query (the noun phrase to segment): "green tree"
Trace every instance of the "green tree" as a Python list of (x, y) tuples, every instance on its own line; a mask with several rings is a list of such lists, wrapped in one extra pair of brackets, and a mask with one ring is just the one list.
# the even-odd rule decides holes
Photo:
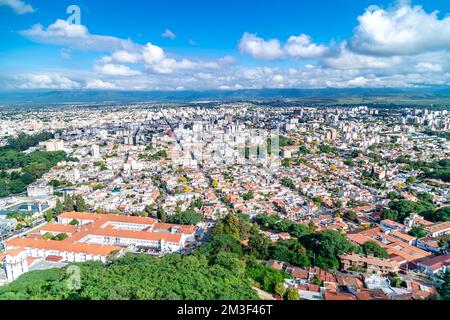
[(282, 297), (284, 297), (286, 293), (287, 290), (284, 284), (285, 283), (277, 283), (274, 288), (274, 293), (279, 296)]
[(165, 211), (163, 207), (159, 206), (157, 210), (157, 216), (160, 221), (161, 219), (161, 222), (165, 223), (167, 220), (167, 216)]
[(417, 198), (421, 201), (432, 203), (433, 203), (433, 197), (434, 199), (433, 195), (430, 194), (425, 192), (420, 192), (417, 194)]
[(445, 222), (450, 221), (450, 206), (449, 206), (442, 208), (436, 211), (436, 221), (443, 221)]
[(67, 212), (73, 212), (75, 209), (73, 200), (71, 196), (66, 194), (64, 198), (64, 210)]
[(213, 258), (221, 252), (227, 252), (235, 254), (242, 258), (243, 254), (243, 250), (240, 241), (233, 237), (229, 235), (225, 234), (217, 234), (212, 237), (209, 241), (199, 248), (200, 253)]
[(417, 238), (421, 238), (426, 237), (427, 233), (427, 231), (421, 227), (413, 227), (409, 232), (408, 234), (412, 236)]
[(51, 222), (54, 218), (53, 214), (51, 210), (48, 210), (45, 214), (45, 218), (47, 222)]
[(286, 300), (292, 301), (299, 300), (300, 300), (300, 296), (298, 292), (295, 288), (291, 288), (287, 291), (286, 296)]
[(443, 277), (443, 285), (440, 287), (439, 292), (443, 300), (450, 300), (450, 270), (448, 269), (447, 269)]
[(285, 278), (289, 278), (290, 275), (284, 273), (275, 269), (268, 267), (256, 262), (251, 262), (247, 264), (246, 272), (247, 276), (255, 281), (260, 288), (265, 291), (273, 293), (275, 288), (276, 284), (283, 282)]
[(203, 203), (202, 199), (200, 198), (196, 198), (198, 199), (195, 199), (192, 205), (194, 205), (192, 206), (200, 210), (202, 209), (204, 204)]
[(60, 215), (64, 211), (64, 207), (62, 203), (59, 198), (58, 198), (56, 202), (56, 205), (54, 210), (56, 215)]
[(69, 237), (68, 234), (64, 233), (61, 233), (57, 235), (51, 238), (53, 239), (51, 240), (62, 241), (68, 238)]
[(297, 239), (291, 239), (286, 241), (280, 241), (275, 244), (271, 250), (271, 257), (276, 260), (283, 261), (300, 266), (310, 266), (310, 261), (306, 250), (300, 243)]
[(220, 252), (216, 255), (214, 260), (215, 264), (219, 265), (229, 270), (234, 274), (236, 275), (243, 276), (245, 273), (245, 264), (240, 260), (238, 255), (234, 253), (228, 252)]
[(362, 249), (365, 255), (372, 255), (376, 257), (386, 259), (389, 257), (388, 253), (385, 248), (381, 247), (380, 245), (373, 241), (367, 241), (362, 245)]
[(213, 234), (224, 234), (229, 235), (239, 240), (243, 240), (245, 239), (241, 239), (240, 222), (240, 221), (239, 217), (235, 214), (228, 214), (225, 218), (218, 222), (213, 230)]
[(49, 233), (47, 233), (42, 236), (44, 240), (49, 240), (53, 238), (53, 234)]
[(291, 179), (284, 178), (283, 180), (282, 178), (282, 185), (286, 187), (294, 190), (295, 189), (295, 185), (293, 180)]
[(87, 212), (88, 208), (88, 207), (83, 197), (82, 196), (79, 196), (75, 197), (75, 203), (76, 211), (79, 212)]
[(248, 249), (249, 253), (256, 257), (257, 259), (261, 259), (266, 260), (269, 256), (269, 248), (271, 244), (271, 240), (263, 235), (259, 233), (258, 233), (251, 236), (250, 237), (248, 244)]
[(316, 265), (322, 268), (328, 268), (335, 269), (339, 268), (338, 255), (353, 252), (358, 249), (347, 240), (346, 236), (337, 231), (331, 230), (326, 230), (306, 235), (300, 238), (300, 243), (309, 251), (309, 256), (315, 258)]
[(242, 195), (243, 200), (248, 201), (254, 199), (254, 195), (253, 191), (250, 191)]
[(75, 226), (79, 226), (80, 224), (80, 222), (76, 219), (74, 219), (70, 221), (69, 225)]
[(348, 211), (344, 214), (344, 218), (350, 221), (354, 222), (358, 222), (358, 218), (357, 214), (353, 211)]
[[(90, 262), (79, 264), (83, 278), (81, 288), (73, 289), (66, 285), (66, 281), (70, 275), (63, 269), (55, 269), (31, 272), (25, 274), (12, 284), (0, 288), (0, 300), (9, 299), (38, 300), (137, 300), (141, 299), (154, 300), (254, 300), (259, 298), (251, 286), (251, 282), (243, 275), (236, 274), (220, 264), (210, 264), (206, 256), (167, 255), (159, 258), (145, 255), (138, 255), (128, 254), (118, 259), (113, 259), (106, 265), (100, 262)], [(151, 277), (144, 276), (149, 274), (155, 275)]]
[(169, 217), (168, 221), (171, 223), (177, 224), (188, 225), (193, 225), (197, 224), (202, 221), (204, 219), (202, 215), (197, 213), (193, 210), (186, 210), (188, 211), (178, 213)]

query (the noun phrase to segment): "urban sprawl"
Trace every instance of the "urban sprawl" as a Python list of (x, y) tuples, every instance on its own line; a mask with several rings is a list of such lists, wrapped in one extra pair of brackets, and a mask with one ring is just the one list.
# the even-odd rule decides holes
[(259, 297), (263, 299), (316, 300), (397, 300), (430, 299), (442, 293), (450, 277), (450, 112), (435, 108), (378, 108), (367, 106), (338, 107), (296, 106), (270, 106), (249, 102), (231, 103), (200, 103), (184, 105), (143, 104), (116, 106), (66, 106), (38, 109), (0, 109), (0, 175), (0, 204), (1, 260), (0, 285), (6, 287), (28, 272), (66, 267), (73, 263), (97, 261), (107, 264), (111, 259), (140, 254), (158, 257), (169, 255), (191, 255), (216, 238), (219, 232), (230, 235), (235, 226), (240, 251), (254, 258), (253, 267), (276, 272), (279, 280), (261, 279), (252, 272), (248, 274)]

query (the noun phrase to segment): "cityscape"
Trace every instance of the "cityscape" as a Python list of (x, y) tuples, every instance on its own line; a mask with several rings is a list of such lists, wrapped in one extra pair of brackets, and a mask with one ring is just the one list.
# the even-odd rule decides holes
[[(433, 47), (419, 39), (418, 44), (429, 49), (428, 53), (412, 53), (394, 68), (422, 67), (436, 76), (432, 79), (421, 73), (391, 75), (359, 74), (350, 67), (344, 71), (323, 66), (317, 72), (288, 69), (291, 79), (277, 73), (280, 67), (264, 70), (261, 66), (250, 86), (221, 83), (235, 71), (234, 80), (246, 80), (230, 55), (215, 61), (193, 61), (167, 56), (159, 47), (91, 34), (79, 21), (90, 1), (84, 1), (81, 7), (73, 5), (66, 10), (73, 15), (46, 28), (41, 25), (20, 32), (27, 39), (63, 47), (59, 53), (74, 65), (77, 46), (104, 46), (96, 51), (113, 51), (95, 62), (95, 72), (103, 78), (87, 80), (47, 74), (10, 78), (10, 70), (20, 66), (9, 57), (14, 50), (5, 46), (0, 58), (2, 91), (0, 98), (0, 300), (159, 300), (300, 301), (411, 300), (450, 300), (450, 96), (446, 92), (447, 62), (436, 68), (450, 52), (449, 42)], [(280, 47), (278, 40), (266, 40), (246, 32), (239, 43), (240, 53), (260, 60), (295, 59), (320, 59), (342, 63), (343, 57), (332, 57), (334, 48), (314, 44), (305, 34)], [(383, 9), (373, 7), (360, 17), (353, 46), (359, 43), (366, 16), (411, 14), (410, 29), (417, 17), (427, 17), (433, 35), (450, 26), (449, 20), (408, 1), (401, 1)], [(39, 1), (0, 0), (0, 15), (25, 17), (41, 11)], [(381, 64), (407, 54), (359, 54), (347, 52), (353, 63)], [(129, 68), (127, 64), (143, 63), (150, 74), (138, 89), (134, 88), (147, 71)], [(161, 36), (166, 41), (176, 41), (176, 34), (167, 28)], [(432, 53), (435, 64), (413, 60)], [(318, 76), (337, 82), (323, 87)], [(79, 39), (70, 28), (77, 28), (84, 35)], [(186, 83), (171, 90), (172, 81)], [(59, 39), (65, 27), (67, 42)], [(305, 70), (320, 68), (306, 63)], [(109, 49), (112, 41), (121, 49)], [(214, 69), (207, 74), (197, 68)], [(398, 51), (409, 49), (398, 43)], [(254, 309), (261, 314), (271, 309)], [(248, 308), (241, 315), (255, 313)], [(24, 85), (13, 88), (15, 80)], [(207, 318), (212, 309), (204, 309)], [(302, 87), (308, 80), (312, 86)]]

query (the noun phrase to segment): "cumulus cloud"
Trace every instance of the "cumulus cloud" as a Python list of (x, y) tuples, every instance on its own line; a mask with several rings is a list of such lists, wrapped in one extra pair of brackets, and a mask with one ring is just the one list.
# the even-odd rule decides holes
[(324, 65), (332, 68), (339, 69), (384, 69), (392, 67), (401, 63), (402, 59), (399, 57), (382, 57), (365, 55), (354, 52), (348, 49), (346, 41), (341, 43), (341, 44), (336, 54), (325, 58), (323, 60)]
[(144, 63), (147, 68), (155, 72), (164, 74), (169, 73), (180, 70), (185, 70), (194, 69), (197, 65), (196, 63), (191, 61), (187, 59), (183, 59), (179, 61), (172, 58), (168, 58), (165, 53), (163, 49), (151, 43), (147, 43), (143, 50), (142, 54)]
[(45, 28), (40, 24), (36, 24), (29, 29), (20, 32), (23, 36), (35, 42), (64, 46), (74, 49), (92, 51), (107, 51), (132, 49), (138, 46), (130, 40), (121, 39), (116, 37), (90, 34), (87, 28), (83, 25), (69, 24), (67, 21), (58, 19), (56, 22)]
[(292, 57), (296, 57), (306, 59), (314, 59), (319, 58), (325, 55), (327, 51), (327, 47), (323, 46), (324, 45), (319, 45), (312, 43), (311, 37), (302, 33), (300, 36), (291, 36), (288, 40), (285, 46), (285, 49), (288, 55)]
[[(219, 89), (227, 90), (269, 88), (335, 88), (372, 87), (376, 88), (391, 87), (406, 88), (450, 84), (450, 53), (445, 41), (449, 34), (445, 32), (448, 18), (439, 19), (437, 13), (426, 13), (420, 6), (413, 7), (405, 1), (385, 10), (373, 6), (362, 14), (352, 36), (336, 44), (332, 39), (327, 45), (317, 43), (307, 34), (292, 35), (285, 41), (274, 39), (263, 39), (255, 34), (245, 33), (239, 41), (239, 51), (261, 61), (256, 61), (250, 66), (242, 64), (231, 55), (208, 60), (192, 57), (180, 57), (151, 42), (140, 44), (116, 37), (91, 34), (85, 26), (70, 25), (60, 19), (46, 28), (38, 24), (21, 33), (34, 41), (62, 46), (70, 53), (77, 50), (105, 51), (94, 63), (94, 69), (81, 75), (65, 71), (58, 75), (41, 72), (37, 75), (23, 78), (16, 82), (16, 87), (64, 89), (76, 88), (97, 89), (160, 90), (186, 90)], [(426, 38), (420, 34), (419, 26), (423, 27)], [(410, 42), (406, 45), (400, 34)]]
[(162, 34), (161, 36), (165, 38), (173, 40), (176, 39), (176, 36), (171, 30), (167, 29)]
[(20, 15), (26, 14), (27, 13), (31, 13), (35, 11), (33, 7), (30, 5), (21, 0), (0, 0), (0, 6), (7, 6), (11, 8), (14, 12)]
[(106, 90), (117, 89), (117, 87), (115, 84), (108, 82), (103, 81), (99, 79), (95, 79), (87, 82), (85, 87), (86, 89), (99, 90)]
[(19, 80), (22, 83), (17, 87), (24, 89), (67, 89), (65, 90), (78, 88), (81, 87), (79, 83), (59, 74), (35, 74), (33, 75), (27, 75), (19, 76)]
[(139, 63), (142, 61), (142, 55), (138, 52), (132, 52), (124, 50), (120, 50), (115, 52), (110, 56), (112, 57), (104, 57), (103, 60), (106, 64), (107, 63), (114, 61), (118, 63), (130, 64), (134, 64)]
[(271, 79), (275, 82), (278, 83), (282, 83), (284, 81), (284, 77), (281, 75), (276, 75)]
[(359, 24), (356, 28), (353, 36), (349, 43), (352, 50), (366, 54), (386, 56), (397, 55), (413, 55), (428, 51), (446, 49), (450, 49), (450, 15), (440, 20), (437, 11), (428, 13), (419, 5), (413, 6), (407, 1), (400, 1), (397, 5), (387, 10), (375, 7), (370, 8), (362, 15), (358, 18)]
[(138, 75), (140, 74), (140, 71), (131, 69), (127, 66), (123, 65), (111, 64), (106, 64), (102, 65), (98, 65), (95, 67), (96, 71), (100, 73), (105, 75), (120, 76), (124, 76), (126, 77)]
[(284, 56), (284, 53), (281, 47), (280, 41), (276, 39), (267, 40), (267, 41), (259, 37), (254, 34), (248, 33), (244, 33), (239, 43), (239, 48), (240, 52), (248, 54), (257, 59), (272, 60), (278, 59)]
[(241, 53), (250, 54), (254, 59), (271, 60), (275, 60), (283, 58), (288, 58), (315, 59), (323, 57), (327, 53), (328, 49), (326, 46), (313, 43), (311, 37), (305, 34), (302, 34), (298, 36), (291, 36), (287, 41), (283, 47), (279, 39), (264, 40), (254, 34), (244, 33), (239, 44), (239, 49)]
[(441, 65), (428, 62), (419, 62), (419, 63), (415, 65), (415, 69), (420, 72), (441, 72), (443, 71), (443, 67)]

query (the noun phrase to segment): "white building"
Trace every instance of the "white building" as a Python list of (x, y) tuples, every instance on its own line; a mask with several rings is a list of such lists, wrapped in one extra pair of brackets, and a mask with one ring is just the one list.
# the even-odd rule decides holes
[(62, 151), (64, 150), (64, 142), (61, 140), (50, 140), (45, 142), (45, 145), (47, 152), (51, 152)]
[(41, 185), (31, 185), (27, 187), (27, 193), (28, 197), (34, 197), (49, 196), (53, 195), (54, 189), (53, 191), (53, 186)]
[(20, 249), (12, 250), (8, 252), (4, 257), (2, 261), (3, 267), (6, 273), (8, 282), (13, 282), (24, 273), (28, 272), (28, 268), (27, 257), (26, 253)]

